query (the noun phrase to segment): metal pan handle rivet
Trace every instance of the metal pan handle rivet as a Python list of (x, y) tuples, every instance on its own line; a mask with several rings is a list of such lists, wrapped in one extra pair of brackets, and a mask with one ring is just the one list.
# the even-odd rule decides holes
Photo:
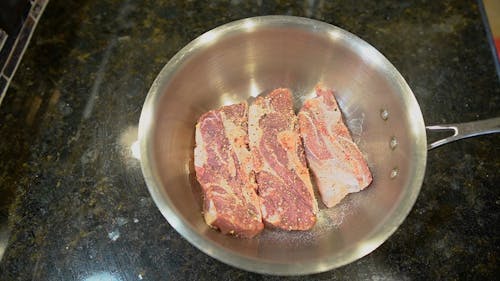
[(398, 141), (395, 136), (393, 136), (390, 141), (389, 145), (392, 150), (395, 150), (398, 145)]
[(390, 174), (390, 178), (393, 179), (397, 177), (399, 173), (399, 169), (396, 167), (392, 169)]
[(387, 120), (389, 116), (389, 113), (387, 109), (381, 109), (380, 112), (380, 116), (383, 120)]

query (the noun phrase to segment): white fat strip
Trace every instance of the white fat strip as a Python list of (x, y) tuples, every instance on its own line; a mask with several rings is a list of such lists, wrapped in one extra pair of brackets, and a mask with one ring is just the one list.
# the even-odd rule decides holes
[[(239, 126), (226, 117), (224, 113), (222, 113), (222, 119), (224, 130), (225, 135), (229, 142), (231, 147), (235, 154), (239, 163), (242, 165), (249, 162), (248, 160), (251, 156), (250, 151), (244, 146), (240, 146), (236, 144), (235, 140), (238, 139), (244, 138), (247, 133), (245, 129)], [(232, 176), (234, 177), (236, 174), (236, 168), (234, 162), (232, 161), (232, 157), (230, 157), (229, 169)], [(245, 172), (249, 173), (253, 167), (244, 166)], [(250, 168), (250, 170), (247, 169)]]
[(208, 208), (207, 209), (204, 214), (205, 220), (208, 225), (211, 225), (216, 221), (217, 217), (217, 211), (214, 204), (212, 200), (209, 200)]
[(196, 124), (195, 136), (195, 140), (196, 146), (194, 152), (194, 165), (197, 167), (202, 167), (207, 163), (208, 157), (206, 149), (206, 145), (202, 136), (202, 134), (200, 128), (200, 124)]
[[(209, 192), (212, 196), (218, 196), (216, 197), (226, 198), (231, 195), (232, 200), (238, 201), (236, 203), (242, 205), (241, 198), (237, 197), (233, 189), (226, 180), (226, 179), (218, 177), (218, 179), (217, 177), (218, 182), (209, 183), (204, 185), (204, 188), (205, 192)], [(217, 192), (211, 189), (212, 186), (215, 186), (222, 187), (226, 193), (225, 194)]]
[(323, 117), (323, 118), (327, 124), (325, 124), (327, 129), (330, 136), (333, 136), (334, 134), (332, 131), (332, 124), (337, 124), (335, 123), (341, 122), (341, 113), (339, 108), (337, 106), (337, 110), (331, 110), (334, 108), (330, 108), (325, 104), (324, 97), (322, 96), (318, 98), (322, 99), (322, 101), (317, 105), (319, 105), (318, 110)]
[[(315, 127), (312, 119), (310, 116), (309, 112), (304, 112), (300, 113), (306, 118), (311, 125), (311, 127)], [(318, 139), (319, 138), (323, 138), (318, 134), (318, 130), (311, 130), (307, 133), (314, 133), (314, 138)], [(306, 148), (307, 153), (311, 155), (316, 159), (320, 159), (318, 155), (314, 154), (314, 152), (310, 150)], [(305, 138), (311, 138), (313, 137), (305, 136)]]
[(259, 142), (262, 138), (263, 133), (260, 127), (259, 126), (259, 121), (262, 116), (266, 114), (266, 110), (260, 106), (255, 104), (251, 104), (250, 107), (248, 117), (248, 122), (249, 130), (248, 128), (249, 136), (249, 141), (251, 146), (253, 147), (257, 147)]
[(276, 224), (280, 222), (280, 220), (281, 220), (279, 215), (277, 214), (273, 214), (273, 215), (266, 217), (266, 221), (272, 224)]
[(260, 204), (261, 209), (262, 217), (266, 217), (268, 214), (267, 215), (267, 210), (265, 206), (265, 204)]
[(226, 166), (229, 172), (231, 177), (235, 177), (236, 175), (236, 167), (234, 161), (230, 152), (229, 151), (228, 160), (226, 163)]

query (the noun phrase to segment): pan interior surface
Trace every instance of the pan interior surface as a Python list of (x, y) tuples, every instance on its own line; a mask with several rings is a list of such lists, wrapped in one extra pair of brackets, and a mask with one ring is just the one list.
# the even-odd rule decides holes
[[(227, 24), (202, 35), (181, 50), (162, 70), (150, 90), (141, 115), (139, 130), (142, 169), (150, 192), (156, 204), (171, 225), (191, 243), (207, 254), (224, 262), (246, 270), (263, 273), (289, 275), (321, 272), (349, 263), (369, 253), (386, 240), (402, 222), (414, 204), (423, 179), (426, 159), (426, 139), (423, 118), (413, 94), (400, 74), (379, 52), (359, 38), (343, 30), (328, 24), (303, 18), (280, 16), (267, 16), (247, 19)], [(200, 115), (219, 106), (241, 102), (279, 87), (286, 87), (292, 90), (297, 111), (305, 99), (314, 95), (314, 88), (317, 84), (336, 90), (338, 102), (354, 139), (365, 155), (374, 179), (372, 184), (362, 192), (350, 195), (334, 208), (328, 209), (317, 198), (321, 209), (316, 226), (309, 232), (286, 232), (268, 229), (253, 239), (240, 239), (220, 234), (206, 225), (201, 214), (201, 189), (196, 181), (193, 163), (194, 135), (195, 124)]]

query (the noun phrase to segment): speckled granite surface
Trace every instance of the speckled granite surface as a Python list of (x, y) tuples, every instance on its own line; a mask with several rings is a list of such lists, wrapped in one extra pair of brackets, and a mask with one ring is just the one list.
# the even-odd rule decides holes
[[(138, 162), (132, 158), (129, 147), (134, 138), (142, 104), (151, 83), (161, 68), (178, 49), (203, 32), (232, 20), (256, 15), (285, 14), (312, 17), (340, 26), (362, 37), (388, 57), (408, 81), (420, 104), (427, 123), (459, 122), (499, 116), (500, 110), (500, 88), (478, 8), (474, 1), (348, 1), (213, 1), (209, 4), (192, 1), (84, 1), (51, 1), (0, 109), (0, 241), (8, 240), (0, 266), (0, 280), (237, 280), (277, 280), (282, 278), (248, 273), (223, 264), (196, 250), (168, 225), (152, 201), (144, 183)], [(498, 135), (466, 140), (445, 146), (429, 153), (427, 171), (422, 191), (409, 217), (390, 239), (371, 254), (340, 269), (316, 275), (290, 278), (296, 280), (427, 280), (460, 279), (493, 280), (499, 274), (500, 230), (498, 226), (500, 213), (500, 139)]]

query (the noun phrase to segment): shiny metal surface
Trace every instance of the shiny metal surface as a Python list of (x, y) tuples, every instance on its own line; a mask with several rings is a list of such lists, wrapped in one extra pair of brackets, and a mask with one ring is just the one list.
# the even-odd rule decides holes
[(500, 116), (495, 118), (463, 123), (450, 124), (446, 124), (430, 126), (426, 126), (426, 129), (430, 131), (453, 131), (453, 135), (433, 142), (428, 145), (428, 150), (430, 150), (445, 144), (462, 139), (486, 134), (500, 133)]
[[(424, 122), (418, 105), (410, 89), (402, 77), (383, 55), (361, 39), (341, 29), (325, 23), (308, 19), (284, 16), (270, 16), (246, 19), (227, 24), (204, 34), (190, 43), (173, 57), (160, 73), (151, 88), (142, 111), (139, 128), (142, 169), (150, 192), (156, 204), (170, 224), (191, 243), (207, 254), (228, 264), (254, 272), (288, 275), (322, 272), (347, 264), (371, 252), (387, 239), (404, 220), (417, 198), (424, 175), (427, 154)], [(374, 177), (372, 185), (365, 191), (351, 195), (338, 206), (328, 210), (322, 206), (317, 224), (312, 231), (284, 233), (276, 230), (266, 230), (255, 239), (245, 240), (223, 235), (207, 227), (201, 215), (200, 190), (195, 178), (193, 166), (194, 127), (198, 117), (206, 111), (222, 105), (249, 99), (277, 87), (291, 87), (298, 109), (304, 99), (310, 96), (318, 83), (337, 90), (339, 103), (355, 139), (365, 153)]]

